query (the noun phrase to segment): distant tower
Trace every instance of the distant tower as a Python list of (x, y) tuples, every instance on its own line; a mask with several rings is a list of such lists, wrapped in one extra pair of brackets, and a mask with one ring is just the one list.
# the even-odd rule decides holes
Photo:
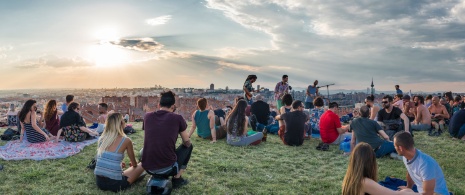
[(227, 85), (225, 89), (226, 91), (226, 93), (229, 89), (229, 88)]
[(214, 84), (212, 84), (214, 83), (210, 84), (210, 90), (214, 90)]
[(261, 89), (260, 88), (260, 85), (257, 85), (257, 90)]
[(371, 88), (371, 95), (374, 96), (375, 91), (373, 82), (373, 78), (372, 77)]

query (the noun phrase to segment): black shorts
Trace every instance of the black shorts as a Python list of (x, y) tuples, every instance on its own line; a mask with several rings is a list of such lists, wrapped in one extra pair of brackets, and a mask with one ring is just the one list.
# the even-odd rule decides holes
[(97, 175), (96, 176), (96, 183), (98, 187), (100, 190), (117, 192), (123, 190), (124, 190), (130, 187), (130, 183), (128, 181), (128, 177), (123, 175), (122, 178), (122, 180), (116, 180), (101, 176)]

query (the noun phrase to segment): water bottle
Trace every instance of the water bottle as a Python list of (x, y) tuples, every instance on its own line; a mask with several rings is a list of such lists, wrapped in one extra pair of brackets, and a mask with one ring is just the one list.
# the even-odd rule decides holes
[(340, 145), (340, 150), (342, 150), (343, 151), (345, 155), (349, 153), (350, 153), (351, 148), (349, 147), (351, 147), (350, 143), (351, 145), (350, 140), (351, 142), (351, 137), (347, 136), (348, 137), (345, 137), (343, 142)]

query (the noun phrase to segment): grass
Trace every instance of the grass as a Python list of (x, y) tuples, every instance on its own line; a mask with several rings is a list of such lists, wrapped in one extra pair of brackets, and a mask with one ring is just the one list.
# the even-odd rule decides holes
[[(224, 140), (214, 144), (196, 137), (192, 141), (194, 145), (194, 149), (189, 166), (184, 176), (190, 181), (188, 185), (172, 192), (175, 194), (340, 194), (342, 181), (345, 174), (348, 162), (348, 157), (342, 155), (337, 146), (331, 146), (329, 151), (325, 152), (314, 150), (319, 141), (315, 139), (308, 140), (300, 147), (294, 147), (284, 146), (277, 136), (269, 135), (268, 141), (257, 146), (241, 147), (233, 147), (226, 144)], [(80, 154), (64, 159), (36, 161), (27, 160), (17, 161), (0, 161), (5, 167), (0, 173), (0, 194), (115, 194), (101, 191), (96, 187), (94, 175), (91, 170), (86, 169), (87, 164), (96, 152), (96, 144), (86, 147)], [(465, 152), (464, 148), (465, 143), (453, 140), (446, 133), (440, 137), (428, 137), (425, 132), (415, 132), (416, 147), (425, 152), (437, 160), (444, 172), (449, 190), (457, 194), (465, 194), (465, 188), (462, 183), (465, 179)], [(401, 161), (387, 158), (378, 159), (380, 180), (387, 176), (392, 176), (405, 179), (406, 168)], [(143, 181), (138, 183), (130, 189), (120, 194), (144, 194), (147, 177)], [(137, 151), (143, 146), (143, 130), (139, 132), (130, 136), (134, 143)], [(141, 123), (134, 123), (135, 130), (140, 130)], [(129, 160), (126, 156), (125, 162), (129, 165)], [(0, 146), (7, 142), (1, 141)]]

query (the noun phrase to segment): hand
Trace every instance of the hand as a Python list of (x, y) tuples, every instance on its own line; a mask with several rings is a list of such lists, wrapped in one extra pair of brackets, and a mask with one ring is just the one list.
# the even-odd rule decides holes
[(125, 162), (122, 162), (121, 165), (122, 168), (126, 168), (126, 166)]
[(45, 135), (45, 137), (46, 141), (50, 141), (50, 137), (47, 135)]

